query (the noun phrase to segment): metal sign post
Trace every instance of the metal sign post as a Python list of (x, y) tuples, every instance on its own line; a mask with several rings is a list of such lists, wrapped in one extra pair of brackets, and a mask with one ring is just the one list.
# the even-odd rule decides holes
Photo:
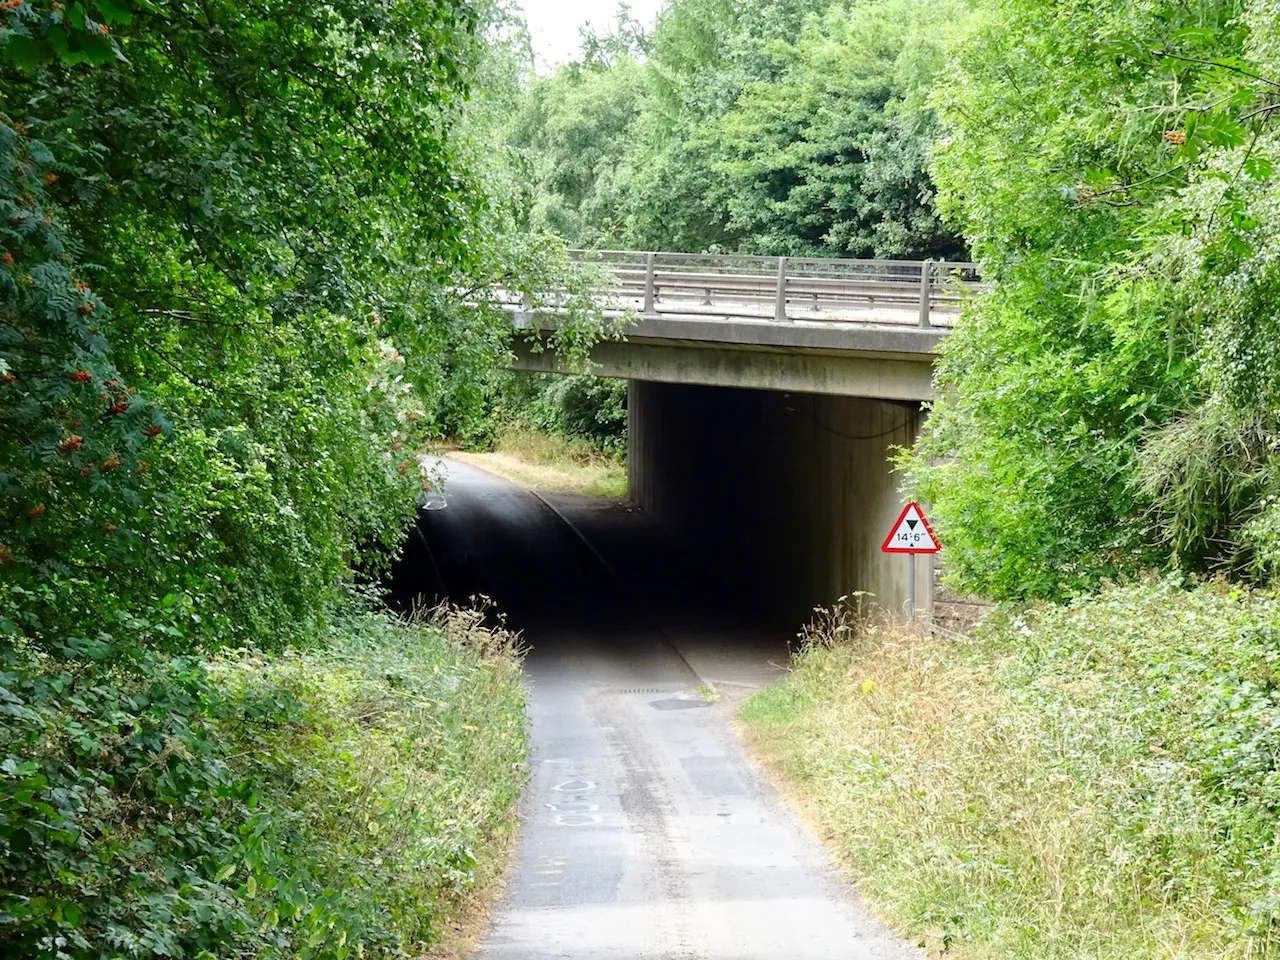
[(908, 558), (908, 619), (914, 623), (916, 617), (916, 554), (935, 554), (942, 548), (917, 503), (913, 501), (906, 505), (882, 545), (882, 552), (907, 554)]
[(908, 554), (908, 618), (910, 622), (914, 622), (916, 617), (916, 563), (914, 554)]

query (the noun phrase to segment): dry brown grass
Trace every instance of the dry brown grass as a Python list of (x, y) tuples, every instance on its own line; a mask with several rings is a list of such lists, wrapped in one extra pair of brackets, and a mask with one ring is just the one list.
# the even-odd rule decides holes
[(626, 492), (626, 468), (624, 463), (597, 451), (589, 445), (525, 428), (513, 426), (503, 430), (490, 452), (454, 451), (450, 456), (503, 477), (522, 486), (549, 492), (570, 492), (593, 496), (623, 496)]
[[(741, 726), (749, 748), (780, 781), (784, 792), (835, 851), (877, 913), (932, 954), (976, 958), (1135, 960), (1139, 958), (1237, 958), (1271, 956), (1274, 946), (1242, 936), (1224, 918), (1209, 865), (1197, 876), (1195, 850), (1211, 851), (1215, 834), (1170, 796), (1169, 822), (1157, 824), (1167, 841), (1188, 845), (1166, 878), (1147, 838), (1126, 836), (1139, 823), (1131, 804), (1143, 790), (1165, 789), (1150, 783), (1139, 763), (1151, 763), (1149, 749), (1136, 761), (1127, 745), (1107, 748), (1112, 731), (1101, 717), (1092, 729), (1088, 710), (1057, 716), (1032, 706), (1038, 696), (1053, 704), (1052, 680), (1028, 697), (1010, 683), (1001, 657), (1018, 657), (1017, 650), (992, 651), (971, 640), (946, 639), (882, 625), (855, 624), (842, 614), (827, 612), (810, 636), (789, 677), (744, 705)], [(1078, 688), (1072, 695), (1086, 702), (1091, 692)]]

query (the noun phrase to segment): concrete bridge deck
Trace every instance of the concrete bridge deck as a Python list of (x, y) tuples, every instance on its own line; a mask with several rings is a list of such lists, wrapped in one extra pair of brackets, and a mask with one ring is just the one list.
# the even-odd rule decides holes
[[(777, 390), (880, 399), (926, 401), (932, 398), (932, 363), (964, 300), (981, 291), (975, 264), (908, 261), (829, 260), (606, 251), (576, 256), (612, 271), (616, 285), (605, 306), (606, 314), (624, 319), (622, 339), (602, 342), (591, 351), (594, 374), (646, 381)], [(554, 355), (518, 339), (514, 367), (538, 372), (566, 372)], [(555, 311), (531, 311), (511, 302), (516, 328), (550, 330), (557, 324)]]

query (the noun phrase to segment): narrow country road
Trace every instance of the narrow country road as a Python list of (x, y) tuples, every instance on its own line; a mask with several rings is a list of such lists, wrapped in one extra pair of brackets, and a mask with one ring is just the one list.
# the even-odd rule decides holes
[[(786, 658), (785, 635), (752, 635), (752, 614), (730, 590), (709, 586), (687, 559), (624, 504), (565, 496), (542, 499), (473, 467), (448, 461), (447, 508), (424, 514), (420, 527), (435, 563), (426, 558), (421, 541), (408, 553), (393, 585), (401, 595), (438, 576), (455, 600), (482, 593), (492, 598), (527, 638), (533, 747), (516, 866), (480, 955), (481, 960), (606, 960), (818, 960), (919, 957), (867, 915), (820, 845), (803, 831), (743, 753), (730, 726), (734, 708), (749, 691), (777, 677)], [(698, 694), (704, 681), (724, 693), (715, 703)]]

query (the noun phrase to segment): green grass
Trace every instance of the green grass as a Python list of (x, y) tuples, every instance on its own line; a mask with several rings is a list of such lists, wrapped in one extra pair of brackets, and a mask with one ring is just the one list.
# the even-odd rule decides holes
[(623, 460), (600, 452), (588, 443), (513, 424), (505, 428), (496, 439), (492, 452), (457, 452), (454, 456), (522, 485), (539, 490), (577, 493), (592, 496), (620, 497), (625, 495), (627, 487), (626, 466)]
[[(349, 914), (367, 918), (363, 956), (390, 955), (394, 948), (414, 957), (457, 929), (456, 917), (472, 908), (476, 890), (491, 886), (503, 862), (505, 845), (515, 829), (515, 805), (524, 781), (525, 720), (519, 656), (511, 635), (482, 628), (473, 613), (453, 611), (431, 623), (407, 624), (379, 614), (343, 620), (326, 648), (268, 656), (245, 653), (217, 660), (210, 673), (223, 694), (247, 706), (243, 716), (252, 716), (254, 703), (289, 704), (288, 721), (259, 728), (250, 723), (223, 724), (228, 749), (244, 766), (265, 771), (263, 805), (273, 810), (274, 829), (286, 831), (311, 873), (322, 878)], [(244, 883), (253, 872), (242, 868)], [(257, 887), (273, 880), (262, 875)]]
[(742, 716), (747, 741), (808, 812), (852, 873), (870, 904), (896, 928), (935, 952), (967, 958), (1141, 960), (1145, 958), (1256, 958), (1280, 956), (1280, 862), (1276, 830), (1280, 799), (1280, 608), (1275, 597), (1208, 584), (1188, 590), (1168, 581), (1105, 591), (1071, 606), (996, 614), (969, 639), (949, 640), (857, 625), (843, 615), (822, 616), (786, 680), (745, 703)]

